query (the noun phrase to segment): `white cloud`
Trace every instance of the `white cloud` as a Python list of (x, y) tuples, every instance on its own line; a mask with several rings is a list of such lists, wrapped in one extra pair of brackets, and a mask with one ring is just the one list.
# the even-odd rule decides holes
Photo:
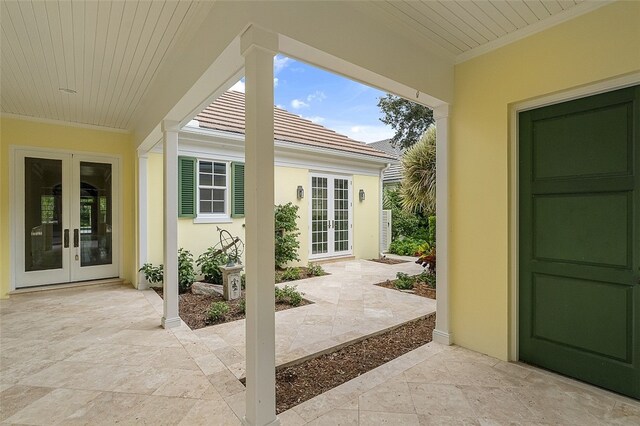
[(296, 109), (305, 108), (309, 107), (309, 104), (304, 102), (304, 101), (297, 99), (293, 99), (291, 102), (291, 104), (292, 108)]
[(369, 143), (391, 138), (395, 133), (392, 129), (382, 125), (378, 126), (366, 125), (343, 125), (341, 126), (326, 126), (333, 129), (339, 133), (343, 134), (355, 140)]
[(279, 104), (276, 104), (276, 107), (281, 109), (285, 109), (283, 105)]
[(274, 78), (274, 88), (278, 87), (279, 78), (278, 80), (278, 78)]
[(306, 117), (304, 116), (302, 117), (314, 123), (319, 124), (325, 121), (325, 118), (323, 117), (318, 116)]
[(245, 93), (245, 84), (244, 79), (241, 79), (232, 86), (229, 90), (232, 90), (240, 92)]
[(274, 59), (274, 74), (277, 74), (289, 65), (292, 61), (290, 58), (279, 55), (276, 55)]
[(320, 101), (321, 101), (327, 98), (324, 92), (320, 91), (316, 91), (316, 92), (307, 96), (307, 102)]

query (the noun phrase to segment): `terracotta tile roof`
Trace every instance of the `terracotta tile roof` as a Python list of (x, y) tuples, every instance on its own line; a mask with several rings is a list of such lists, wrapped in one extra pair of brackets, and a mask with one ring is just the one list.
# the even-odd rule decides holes
[[(274, 133), (275, 139), (304, 145), (370, 156), (385, 159), (394, 160), (394, 156), (374, 148), (362, 142), (357, 141), (278, 107), (274, 107)], [(200, 128), (244, 134), (245, 130), (245, 101), (244, 94), (236, 91), (227, 91), (208, 106), (193, 119), (198, 120)]]

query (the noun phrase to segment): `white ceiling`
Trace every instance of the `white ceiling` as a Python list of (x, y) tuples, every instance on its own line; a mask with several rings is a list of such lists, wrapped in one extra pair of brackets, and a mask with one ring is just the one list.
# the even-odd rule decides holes
[[(132, 130), (134, 113), (143, 105), (148, 87), (181, 38), (181, 46), (189, 39), (189, 28), (200, 26), (201, 17), (208, 14), (213, 2), (184, 0), (150, 1), (146, 0), (106, 1), (60, 0), (56, 1), (2, 0), (0, 12), (0, 106), (3, 113)], [(450, 59), (457, 62), (523, 36), (547, 25), (574, 16), (576, 11), (592, 9), (603, 2), (575, 0), (443, 1), (421, 1), (348, 2), (368, 12), (362, 19), (375, 19), (399, 33), (423, 40), (426, 48), (434, 48)], [(77, 93), (68, 93), (59, 89), (70, 89)]]
[[(133, 113), (142, 100), (146, 90), (181, 31), (187, 26), (198, 8), (190, 1), (114, 1), (110, 2), (84, 1), (3, 1), (0, 9), (1, 43), (1, 112), (123, 129), (130, 128)], [(78, 93), (70, 94), (58, 89), (71, 89)]]

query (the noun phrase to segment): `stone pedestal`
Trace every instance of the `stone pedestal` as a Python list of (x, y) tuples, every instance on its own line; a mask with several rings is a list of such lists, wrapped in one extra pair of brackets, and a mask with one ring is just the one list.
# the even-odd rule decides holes
[(233, 300), (241, 297), (241, 274), (243, 267), (242, 265), (236, 265), (234, 266), (220, 266), (219, 268), (222, 273), (223, 281), (223, 295), (226, 300)]

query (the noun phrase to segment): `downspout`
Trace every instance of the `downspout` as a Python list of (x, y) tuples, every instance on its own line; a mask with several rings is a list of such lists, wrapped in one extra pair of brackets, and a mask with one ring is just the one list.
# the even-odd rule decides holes
[(382, 247), (382, 243), (383, 227), (384, 226), (383, 221), (383, 211), (384, 207), (383, 202), (383, 176), (386, 171), (391, 167), (391, 163), (387, 163), (385, 167), (380, 170), (379, 177), (379, 200), (380, 204), (379, 215), (379, 257), (383, 257)]

